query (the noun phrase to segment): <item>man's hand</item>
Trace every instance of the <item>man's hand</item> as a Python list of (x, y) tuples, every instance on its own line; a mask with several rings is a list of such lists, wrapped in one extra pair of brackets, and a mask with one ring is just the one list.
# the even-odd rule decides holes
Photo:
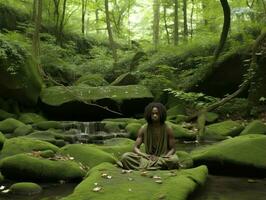
[(149, 160), (154, 161), (158, 160), (158, 157), (154, 155), (149, 155)]

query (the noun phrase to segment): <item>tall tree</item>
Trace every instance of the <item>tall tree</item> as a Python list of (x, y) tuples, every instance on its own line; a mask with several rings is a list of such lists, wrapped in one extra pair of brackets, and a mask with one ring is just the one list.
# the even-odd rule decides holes
[(167, 19), (167, 8), (166, 4), (163, 4), (163, 13), (164, 25), (166, 33), (167, 44), (170, 44), (170, 36), (168, 28)]
[(106, 22), (107, 28), (109, 40), (110, 45), (112, 52), (112, 53), (115, 63), (117, 62), (117, 52), (113, 37), (111, 25), (109, 11), (109, 1), (107, 0), (105, 0), (105, 6)]
[(62, 47), (63, 43), (63, 33), (65, 18), (66, 12), (66, 8), (67, 0), (63, 0), (63, 5), (61, 19), (60, 18), (60, 23), (57, 35), (57, 43), (61, 45)]
[(179, 26), (178, 11), (178, 0), (174, 0), (174, 28), (173, 35), (174, 45), (177, 45), (179, 41)]
[(158, 48), (159, 42), (160, 25), (160, 0), (153, 0), (153, 42), (156, 50)]
[(183, 19), (184, 27), (183, 25), (184, 29), (184, 34), (183, 32), (184, 41), (187, 41), (188, 33), (187, 17), (187, 0), (183, 0), (183, 17), (184, 21)]
[(87, 8), (88, 0), (82, 0), (82, 14), (81, 12), (82, 18), (81, 16), (82, 20), (82, 33), (84, 36), (85, 32), (85, 17), (87, 12)]
[(192, 1), (192, 5), (190, 17), (190, 34), (192, 40), (193, 34), (193, 23), (194, 9), (195, 5), (194, 4), (194, 0), (190, 0)]
[(95, 16), (96, 30), (97, 35), (99, 32), (99, 11), (98, 0), (95, 0), (95, 6), (96, 4), (95, 12)]
[(37, 0), (33, 0), (32, 9), (32, 21), (35, 21), (36, 17), (36, 9), (37, 5), (36, 7), (37, 3)]
[(42, 0), (36, 0), (36, 2), (34, 2), (36, 7), (35, 6), (36, 11), (35, 20), (35, 27), (33, 35), (32, 48), (34, 58), (36, 61), (38, 70), (41, 76), (43, 75), (39, 60), (40, 52), (40, 39), (39, 34), (41, 25), (42, 15)]

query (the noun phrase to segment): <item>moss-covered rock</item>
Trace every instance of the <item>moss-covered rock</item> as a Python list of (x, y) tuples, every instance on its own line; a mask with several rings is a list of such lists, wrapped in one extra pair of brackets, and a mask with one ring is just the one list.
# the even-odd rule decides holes
[(16, 183), (10, 186), (10, 190), (13, 194), (20, 195), (33, 195), (38, 194), (42, 192), (42, 190), (41, 186), (35, 183), (29, 182), (19, 182), (21, 183)]
[(137, 138), (138, 130), (141, 128), (142, 124), (138, 123), (129, 123), (125, 128), (128, 133), (129, 133), (129, 137), (132, 139), (136, 139)]
[(192, 140), (194, 140), (196, 138), (196, 134), (193, 132), (187, 129), (186, 129), (179, 125), (172, 123), (168, 121), (166, 123), (173, 129), (174, 135), (176, 139)]
[(212, 123), (216, 121), (219, 117), (220, 116), (216, 113), (212, 112), (207, 112), (206, 115), (206, 122)]
[(85, 84), (89, 86), (97, 87), (100, 86), (104, 86), (108, 85), (108, 83), (103, 77), (101, 74), (88, 74), (81, 76), (75, 83), (75, 85), (84, 84)]
[(5, 135), (1, 132), (0, 133), (0, 150), (1, 150), (3, 146), (6, 139)]
[(193, 160), (190, 154), (184, 151), (177, 151), (176, 154), (178, 156), (179, 160), (180, 168), (184, 169), (188, 168), (192, 168), (193, 166)]
[(15, 118), (15, 114), (10, 113), (5, 111), (5, 110), (0, 109), (0, 120), (3, 120), (9, 118)]
[(266, 125), (262, 122), (259, 120), (255, 120), (251, 122), (250, 122), (240, 134), (240, 135), (253, 134), (266, 134)]
[(25, 124), (17, 120), (12, 118), (7, 118), (9, 119), (6, 119), (0, 122), (0, 131), (2, 131), (4, 133), (11, 133), (17, 128), (21, 126), (24, 126)]
[(116, 162), (115, 158), (110, 154), (99, 149), (95, 147), (91, 146), (87, 144), (70, 144), (72, 145), (67, 145), (63, 147), (60, 149), (60, 153), (63, 155), (68, 155), (74, 158), (75, 161), (80, 162), (84, 165), (89, 167), (90, 168), (91, 168), (103, 162), (107, 162), (114, 163)]
[(53, 144), (56, 144), (56, 141), (59, 140), (64, 140), (65, 136), (62, 134), (56, 132), (52, 129), (50, 129), (46, 131), (35, 131), (32, 133), (26, 136), (28, 138), (32, 138), (45, 141), (49, 142)]
[(59, 161), (45, 159), (40, 157), (35, 157), (28, 154), (19, 154), (2, 159), (0, 167), (2, 174), (7, 178), (12, 180), (35, 181), (41, 182), (45, 181), (57, 181), (61, 180), (72, 181), (80, 181), (86, 172), (80, 165), (75, 162), (68, 160), (57, 160)]
[(121, 155), (122, 155), (126, 152), (130, 152), (133, 150), (133, 146), (135, 142), (136, 141), (126, 138), (114, 138), (106, 140), (105, 140), (103, 145), (94, 145), (98, 148), (106, 152), (111, 154), (118, 159), (120, 159)]
[(265, 157), (266, 153), (266, 135), (250, 134), (252, 135), (247, 135), (239, 136), (225, 140), (216, 144), (207, 147), (192, 151), (191, 155), (196, 166), (203, 164), (207, 165), (211, 173), (231, 175), (260, 176), (266, 176), (266, 161)]
[(15, 138), (7, 139), (4, 144), (3, 148), (1, 152), (0, 157), (1, 158), (14, 155), (16, 154), (25, 153), (29, 153), (33, 151), (36, 151), (51, 150), (55, 152), (56, 152), (60, 149), (58, 147), (50, 143), (43, 141), (35, 139), (33, 139), (25, 137), (17, 137)]
[(42, 116), (35, 113), (23, 113), (22, 115), (21, 113), (18, 119), (20, 121), (26, 124), (34, 124), (39, 122), (46, 121), (46, 119)]
[(63, 126), (60, 122), (56, 121), (42, 121), (40, 122), (39, 122), (33, 125), (33, 127), (41, 130), (55, 129), (59, 129), (63, 128)]
[(1, 34), (0, 39), (1, 57), (0, 80), (0, 96), (14, 99), (21, 103), (25, 105), (31, 105), (36, 104), (41, 90), (42, 84), (42, 80), (37, 68), (34, 62), (32, 55), (24, 47), (28, 45), (25, 39), (21, 39), (21, 35), (12, 33), (12, 38), (7, 34)]
[(244, 128), (242, 125), (235, 121), (230, 120), (226, 120), (228, 121), (225, 121), (213, 124), (206, 126), (206, 135), (211, 136), (226, 136), (231, 136), (233, 137), (239, 135), (240, 133)]
[(4, 177), (0, 171), (0, 183), (4, 181)]
[(32, 132), (33, 130), (32, 126), (30, 125), (22, 125), (24, 126), (20, 126), (14, 130), (13, 135), (16, 136), (24, 136)]
[(126, 123), (121, 122), (105, 121), (104, 124), (105, 124), (104, 126), (104, 130), (109, 133), (114, 132), (114, 133), (117, 132), (121, 131), (121, 129), (125, 128), (126, 124)]
[[(82, 84), (82, 85), (67, 87), (56, 86), (48, 88), (42, 90), (41, 96), (41, 100), (44, 105), (44, 112), (49, 116), (55, 119), (66, 120), (80, 120), (84, 119), (94, 121), (99, 121), (105, 118), (114, 118), (121, 117), (121, 113), (126, 116), (132, 116), (136, 114), (143, 113), (143, 107), (153, 100), (153, 96), (149, 90), (144, 86), (139, 85), (117, 86), (109, 86), (93, 87), (87, 86)], [(87, 112), (88, 109), (91, 112)]]
[[(165, 199), (186, 200), (191, 193), (199, 186), (204, 184), (208, 173), (206, 166), (202, 166), (192, 169), (178, 171), (149, 171), (145, 173), (138, 171), (134, 171), (130, 173), (121, 173), (121, 169), (114, 166), (108, 163), (104, 163), (99, 165), (91, 170), (88, 177), (75, 188), (74, 193), (62, 199), (63, 200), (73, 200), (80, 199), (78, 200), (95, 199), (99, 200), (118, 199), (125, 199), (130, 200), (137, 199), (141, 200), (154, 199)], [(156, 176), (162, 178), (156, 180)], [(96, 182), (98, 186), (94, 186)], [(94, 191), (98, 189), (98, 192)]]
[(185, 106), (181, 104), (178, 104), (174, 106), (167, 110), (167, 116), (170, 118), (177, 115), (186, 115), (186, 108)]

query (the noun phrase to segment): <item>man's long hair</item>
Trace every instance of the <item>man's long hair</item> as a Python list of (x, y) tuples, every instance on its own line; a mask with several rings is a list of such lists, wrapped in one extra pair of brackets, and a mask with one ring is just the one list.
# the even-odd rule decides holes
[(153, 102), (149, 104), (145, 107), (144, 117), (149, 125), (150, 124), (152, 123), (152, 119), (151, 117), (152, 113), (152, 109), (155, 107), (158, 108), (159, 114), (160, 124), (164, 124), (165, 121), (167, 116), (166, 111), (166, 109), (164, 105), (160, 103), (154, 102)]

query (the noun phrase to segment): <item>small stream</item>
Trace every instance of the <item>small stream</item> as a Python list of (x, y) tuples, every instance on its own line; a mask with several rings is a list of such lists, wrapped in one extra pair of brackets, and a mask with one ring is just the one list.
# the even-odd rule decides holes
[[(207, 182), (203, 187), (199, 188), (190, 196), (188, 200), (254, 200), (266, 200), (266, 179), (256, 179), (245, 177), (238, 177), (220, 176), (208, 175)], [(57, 200), (63, 197), (67, 196), (72, 193), (77, 184), (78, 183), (55, 184), (51, 184), (48, 183), (44, 184), (39, 184), (42, 186), (43, 190), (41, 194), (32, 196), (20, 196), (9, 194), (4, 194), (0, 193), (0, 199), (3, 200)], [(196, 148), (201, 148), (205, 146), (211, 145), (218, 141), (206, 141), (202, 145), (194, 142), (178, 142), (177, 146), (177, 150), (180, 151), (180, 150), (188, 152)], [(95, 132), (95, 124), (92, 127), (91, 124), (89, 126), (85, 126), (84, 134), (88, 135)], [(9, 182), (1, 183), (0, 182), (0, 186), (4, 184), (7, 188), (12, 184)]]

